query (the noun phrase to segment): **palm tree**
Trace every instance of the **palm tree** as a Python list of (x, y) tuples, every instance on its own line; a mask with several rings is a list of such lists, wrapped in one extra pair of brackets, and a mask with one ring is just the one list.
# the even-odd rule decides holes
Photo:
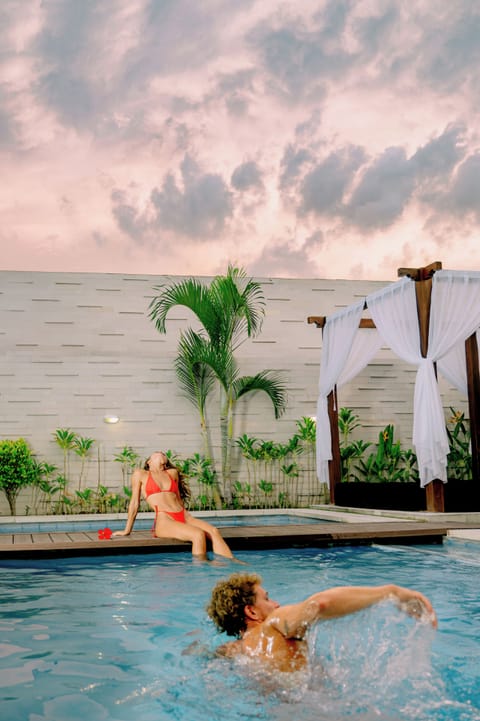
[(63, 429), (58, 429), (52, 434), (57, 444), (63, 450), (63, 477), (68, 480), (69, 470), (69, 452), (75, 448), (77, 434), (68, 428)]
[(286, 404), (286, 390), (284, 381), (279, 374), (266, 370), (252, 376), (241, 376), (233, 352), (248, 338), (259, 334), (263, 320), (265, 304), (260, 284), (246, 277), (245, 271), (229, 265), (226, 276), (216, 276), (208, 286), (191, 277), (166, 287), (155, 287), (161, 293), (152, 299), (149, 314), (159, 332), (166, 333), (166, 319), (171, 308), (180, 305), (189, 308), (198, 318), (203, 328), (199, 332), (189, 329), (181, 335), (175, 366), (177, 376), (186, 396), (198, 408), (206, 458), (213, 458), (209, 436), (206, 409), (207, 398), (216, 383), (220, 389), (220, 425), (224, 492), (231, 482), (231, 455), (233, 436), (233, 419), (236, 402), (248, 393), (259, 391), (266, 392), (272, 402), (276, 419), (284, 412)]
[(80, 492), (82, 483), (83, 475), (85, 467), (86, 460), (90, 452), (91, 446), (95, 443), (94, 439), (89, 438), (85, 437), (77, 436), (74, 441), (74, 451), (81, 459), (81, 463), (78, 486), (78, 489)]

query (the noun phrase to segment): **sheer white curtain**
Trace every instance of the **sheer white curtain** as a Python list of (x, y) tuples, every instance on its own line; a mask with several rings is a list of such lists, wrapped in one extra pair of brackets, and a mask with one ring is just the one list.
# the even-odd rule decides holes
[(347, 382), (357, 374), (369, 361), (380, 347), (381, 341), (377, 333), (369, 330), (358, 332), (364, 304), (363, 300), (327, 318), (324, 329), (322, 354), (317, 411), (316, 449), (317, 453), (317, 475), (320, 482), (329, 484), (328, 462), (332, 457), (330, 424), (329, 423), (327, 397), (336, 385), (339, 386)]
[(429, 350), (434, 345), (437, 358), (437, 365), (439, 372), (460, 391), (466, 396), (468, 395), (465, 356), (465, 340), (476, 331), (478, 344), (480, 340), (480, 333), (478, 329), (480, 325), (480, 272), (442, 270), (435, 273), (432, 284), (432, 302), (429, 338)]
[(417, 456), (421, 483), (422, 486), (436, 478), (445, 478), (446, 454), (448, 447), (443, 411), (436, 381), (433, 363), (429, 358), (424, 359), (421, 354), (418, 316), (414, 281), (407, 277), (367, 297), (367, 303), (380, 335), (396, 354), (407, 362), (417, 366), (414, 400), (413, 442)]
[[(460, 341), (446, 354), (438, 361), (437, 366), (439, 373), (450, 383), (466, 397), (468, 393), (465, 353), (465, 341)], [(477, 330), (476, 335), (477, 341), (477, 345), (480, 351), (480, 331)]]
[(336, 386), (339, 388), (352, 380), (370, 361), (376, 354), (381, 347), (383, 342), (376, 328), (363, 329), (355, 335), (350, 353), (343, 369), (339, 376)]

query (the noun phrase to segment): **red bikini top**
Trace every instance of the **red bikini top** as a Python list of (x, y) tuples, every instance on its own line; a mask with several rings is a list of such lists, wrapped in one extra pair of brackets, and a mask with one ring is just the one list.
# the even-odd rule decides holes
[(163, 489), (160, 487), (158, 485), (150, 473), (149, 473), (145, 487), (145, 496), (148, 500), (148, 497), (156, 493), (167, 492), (178, 493), (178, 487), (177, 482), (173, 478), (169, 476), (171, 480), (170, 487), (167, 489)]

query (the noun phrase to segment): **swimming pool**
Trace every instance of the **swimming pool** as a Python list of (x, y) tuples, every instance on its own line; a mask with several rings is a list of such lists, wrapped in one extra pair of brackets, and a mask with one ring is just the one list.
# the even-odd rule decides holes
[(203, 611), (214, 582), (241, 568), (228, 562), (219, 565), (194, 562), (188, 553), (136, 556), (1, 562), (0, 577), (3, 592), (0, 601), (0, 678), (2, 717), (9, 721), (155, 721), (209, 721), (226, 718), (230, 721), (314, 721), (379, 721), (478, 721), (480, 717), (480, 676), (478, 656), (480, 637), (480, 606), (478, 590), (480, 555), (478, 545), (449, 540), (442, 546), (367, 546), (241, 552), (238, 557), (249, 563), (248, 569), (260, 572), (271, 596), (282, 603), (298, 600), (322, 588), (337, 585), (393, 582), (418, 588), (430, 596), (440, 618), (438, 632), (414, 622), (390, 604), (383, 604), (350, 617), (318, 625), (312, 634), (314, 672), (303, 682), (292, 687), (266, 684), (246, 671), (212, 654), (221, 640)]
[[(10, 522), (0, 522), (0, 533), (26, 533), (81, 532), (96, 531), (100, 528), (107, 526), (113, 531), (123, 529), (125, 525), (125, 519), (105, 520), (102, 516), (92, 519), (70, 518), (66, 515), (54, 520), (30, 520)], [(203, 519), (218, 527), (233, 526), (267, 526), (296, 524), (301, 525), (318, 522), (327, 523), (337, 522), (331, 518), (320, 518), (313, 516), (304, 516), (291, 513), (282, 514), (261, 513), (257, 514), (217, 515), (213, 516), (201, 515)], [(146, 518), (138, 518), (135, 523), (134, 530), (150, 530), (154, 519), (153, 513)]]

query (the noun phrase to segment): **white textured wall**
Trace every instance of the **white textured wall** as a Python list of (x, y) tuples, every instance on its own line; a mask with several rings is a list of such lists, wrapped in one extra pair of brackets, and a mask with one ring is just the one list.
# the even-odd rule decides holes
[[(167, 322), (167, 334), (161, 337), (148, 317), (148, 306), (157, 285), (180, 278), (172, 277), (84, 273), (0, 272), (0, 438), (26, 438), (40, 459), (62, 466), (62, 455), (51, 434), (58, 428), (68, 428), (97, 441), (87, 471), (87, 485), (96, 486), (98, 478), (112, 490), (121, 486), (121, 468), (112, 457), (128, 444), (144, 457), (156, 449), (172, 449), (183, 457), (202, 450), (196, 411), (179, 393), (173, 366), (179, 331), (195, 321), (187, 309), (174, 308)], [(237, 352), (242, 374), (251, 374), (267, 368), (284, 371), (288, 383), (289, 401), (286, 414), (276, 422), (268, 399), (259, 394), (238, 403), (235, 436), (247, 433), (262, 439), (288, 440), (296, 430), (295, 421), (306, 415), (315, 415), (322, 331), (307, 323), (308, 315), (327, 315), (383, 286), (388, 282), (329, 280), (260, 279), (266, 300), (266, 316), (260, 337), (247, 341)], [(411, 442), (411, 412), (415, 371), (383, 348), (372, 364), (339, 394), (339, 404), (349, 406), (362, 417), (363, 429), (356, 434), (359, 438), (375, 440), (381, 428), (393, 421), (398, 436), (407, 448)], [(465, 403), (452, 389), (442, 386), (445, 407), (465, 408)], [(214, 446), (218, 448), (215, 401), (211, 400), (210, 413), (214, 434)], [(116, 413), (122, 420), (115, 426), (102, 422), (106, 413)], [(8, 512), (2, 495), (0, 513)]]

